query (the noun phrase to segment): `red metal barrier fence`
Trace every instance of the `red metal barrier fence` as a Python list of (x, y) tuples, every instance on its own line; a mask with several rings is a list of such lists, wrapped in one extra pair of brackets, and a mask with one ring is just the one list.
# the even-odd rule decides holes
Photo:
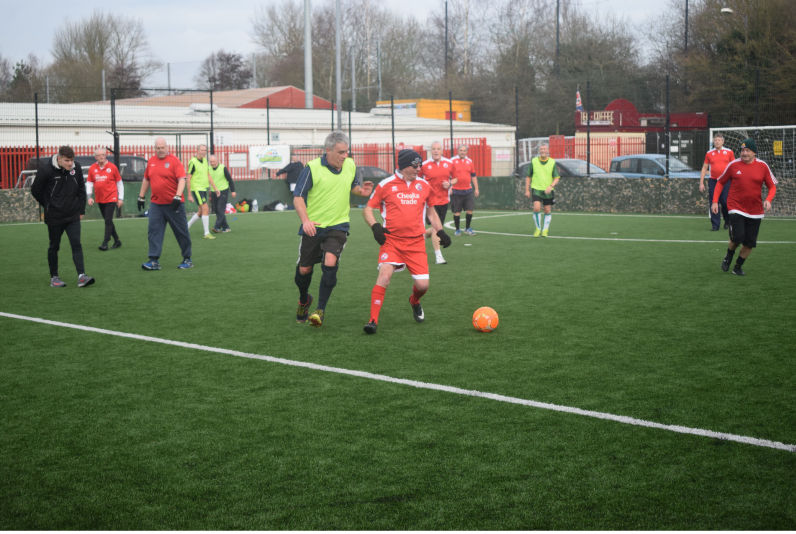
[[(387, 143), (352, 144), (351, 156), (358, 166), (375, 166), (392, 173), (398, 152), (404, 148), (411, 148), (418, 152), (424, 160), (429, 156), (423, 146), (406, 146), (402, 143), (397, 144), (394, 153), (391, 144)], [(0, 189), (17, 188), (18, 178), (23, 170), (35, 170), (36, 147), (0, 147)], [(230, 171), (234, 180), (255, 180), (264, 178), (263, 171), (259, 169), (249, 169), (248, 162), (250, 145), (217, 145), (214, 152)], [(487, 145), (485, 138), (468, 138), (466, 139), (454, 139), (454, 147), (464, 143), (470, 146), (469, 156), (475, 161), (477, 176), (489, 176), (491, 172), (491, 147)], [(304, 164), (323, 154), (323, 148), (319, 146), (293, 146), (292, 150)], [(120, 148), (120, 154), (136, 156), (148, 159), (154, 155), (154, 147), (150, 145), (125, 145)], [(171, 145), (168, 150), (177, 156), (186, 164), (197, 150), (198, 145), (183, 145), (179, 147)], [(96, 146), (71, 146), (77, 156), (92, 156)], [(58, 146), (41, 146), (39, 152), (42, 158), (50, 157), (57, 152)], [(276, 171), (271, 170), (270, 175), (271, 179), (283, 179), (283, 176), (276, 178)], [(109, 160), (113, 162), (113, 157), (109, 153)]]

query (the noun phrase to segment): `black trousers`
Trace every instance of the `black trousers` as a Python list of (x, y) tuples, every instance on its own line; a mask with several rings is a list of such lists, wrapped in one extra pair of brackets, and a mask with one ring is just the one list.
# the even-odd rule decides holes
[(80, 236), (81, 228), (79, 219), (67, 223), (55, 224), (48, 224), (49, 241), (48, 256), (48, 261), (51, 277), (58, 276), (58, 253), (60, 246), (61, 238), (64, 232), (67, 234), (72, 251), (72, 258), (78, 275), (85, 272), (82, 246), (80, 240)]
[(215, 229), (221, 231), (229, 228), (226, 219), (226, 215), (225, 211), (230, 189), (225, 189), (216, 197), (213, 203), (215, 208), (216, 220), (214, 226)]
[(118, 243), (119, 239), (114, 226), (113, 219), (116, 208), (116, 202), (110, 203), (97, 203), (105, 223), (105, 231), (102, 244), (107, 245), (111, 237), (113, 237), (114, 241)]

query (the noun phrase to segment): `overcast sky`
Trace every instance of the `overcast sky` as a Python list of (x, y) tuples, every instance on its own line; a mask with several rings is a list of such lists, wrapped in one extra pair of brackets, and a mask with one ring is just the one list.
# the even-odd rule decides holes
[[(91, 0), (68, 2), (49, 0), (28, 1), (0, 0), (4, 17), (3, 29), (0, 33), (0, 54), (13, 64), (33, 52), (45, 65), (52, 60), (50, 53), (54, 33), (62, 21), (76, 22), (89, 16), (96, 10), (115, 13), (142, 19), (153, 56), (162, 62), (170, 64), (172, 87), (192, 87), (194, 76), (202, 60), (219, 48), (248, 55), (257, 49), (250, 37), (251, 19), (259, 6), (267, 6), (282, 0), (234, 0), (230, 3), (211, 0), (139, 0), (134, 2), (123, 0), (114, 2)], [(659, 0), (578, 0), (584, 10), (597, 16), (609, 14), (621, 16), (631, 24), (639, 24), (664, 11), (666, 2)], [(444, 9), (444, 0), (381, 0), (383, 4), (397, 13), (410, 14), (421, 20), (431, 11)], [(149, 80), (151, 86), (166, 87), (166, 69)], [(314, 0), (312, 5), (321, 4), (320, 0)]]

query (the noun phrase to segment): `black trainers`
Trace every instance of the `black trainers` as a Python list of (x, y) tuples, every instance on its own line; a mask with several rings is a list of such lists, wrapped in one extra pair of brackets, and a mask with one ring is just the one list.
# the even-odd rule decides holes
[(411, 296), (410, 298), (410, 305), (412, 309), (414, 320), (419, 323), (424, 321), (424, 314), (423, 309), (420, 303), (414, 304), (411, 303)]
[(740, 276), (745, 276), (745, 273), (740, 266), (737, 265), (733, 268), (732, 273), (732, 274)]
[(721, 266), (722, 271), (726, 272), (729, 271), (730, 264), (730, 260), (725, 257), (722, 261)]
[(365, 325), (364, 325), (363, 329), (366, 334), (375, 334), (377, 331), (377, 324), (375, 321), (371, 320)]
[(101, 251), (107, 251), (109, 247), (108, 247), (107, 243), (103, 243), (97, 248)]
[(299, 301), (296, 313), (296, 319), (297, 323), (304, 323), (307, 321), (309, 313), (309, 308), (313, 301), (312, 295), (308, 295), (307, 302), (303, 304)]
[(121, 247), (122, 246), (122, 242), (120, 241), (116, 241), (111, 247), (112, 249), (116, 249)]

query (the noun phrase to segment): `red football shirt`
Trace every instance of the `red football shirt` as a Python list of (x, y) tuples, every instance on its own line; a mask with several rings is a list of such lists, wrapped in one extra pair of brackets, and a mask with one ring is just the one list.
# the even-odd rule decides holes
[(428, 202), (430, 206), (445, 205), (449, 203), (449, 194), (447, 189), (443, 188), (443, 183), (451, 179), (452, 165), (451, 161), (443, 157), (438, 163), (431, 159), (424, 162), (420, 170), (419, 176), (426, 180), (431, 185), (432, 191)]
[(475, 171), (473, 161), (468, 157), (463, 158), (456, 156), (451, 161), (453, 166), (452, 177), (458, 179), (457, 183), (453, 185), (452, 189), (459, 190), (466, 190), (472, 187), (471, 182), (472, 176), (475, 176)]
[(145, 173), (144, 178), (150, 180), (151, 198), (151, 202), (157, 204), (163, 205), (170, 204), (177, 192), (177, 188), (179, 179), (187, 177), (183, 166), (179, 159), (170, 154), (163, 159), (154, 156), (149, 159)]
[(764, 182), (768, 188), (767, 201), (772, 201), (775, 195), (777, 182), (766, 163), (758, 159), (754, 159), (751, 163), (745, 163), (737, 158), (728, 165), (718, 181), (714, 193), (713, 202), (717, 202), (726, 183), (731, 180), (731, 185), (727, 200), (728, 212), (740, 214), (750, 218), (763, 218), (764, 212), (762, 197), (762, 186)]
[(114, 203), (118, 201), (118, 188), (117, 183), (122, 180), (118, 169), (113, 163), (106, 161), (105, 165), (101, 168), (98, 163), (92, 164), (88, 171), (87, 182), (94, 182), (94, 197), (96, 202), (101, 203)]
[(425, 231), (425, 215), (427, 202), (431, 193), (431, 185), (420, 177), (408, 183), (397, 171), (392, 177), (385, 178), (376, 187), (367, 204), (369, 208), (380, 210), (384, 223), (384, 227), (393, 235), (397, 237), (415, 237), (422, 236)]
[(714, 148), (706, 153), (704, 163), (709, 165), (710, 169), (710, 178), (715, 179), (719, 178), (729, 163), (733, 161), (735, 158), (733, 151), (725, 148), (717, 149)]

